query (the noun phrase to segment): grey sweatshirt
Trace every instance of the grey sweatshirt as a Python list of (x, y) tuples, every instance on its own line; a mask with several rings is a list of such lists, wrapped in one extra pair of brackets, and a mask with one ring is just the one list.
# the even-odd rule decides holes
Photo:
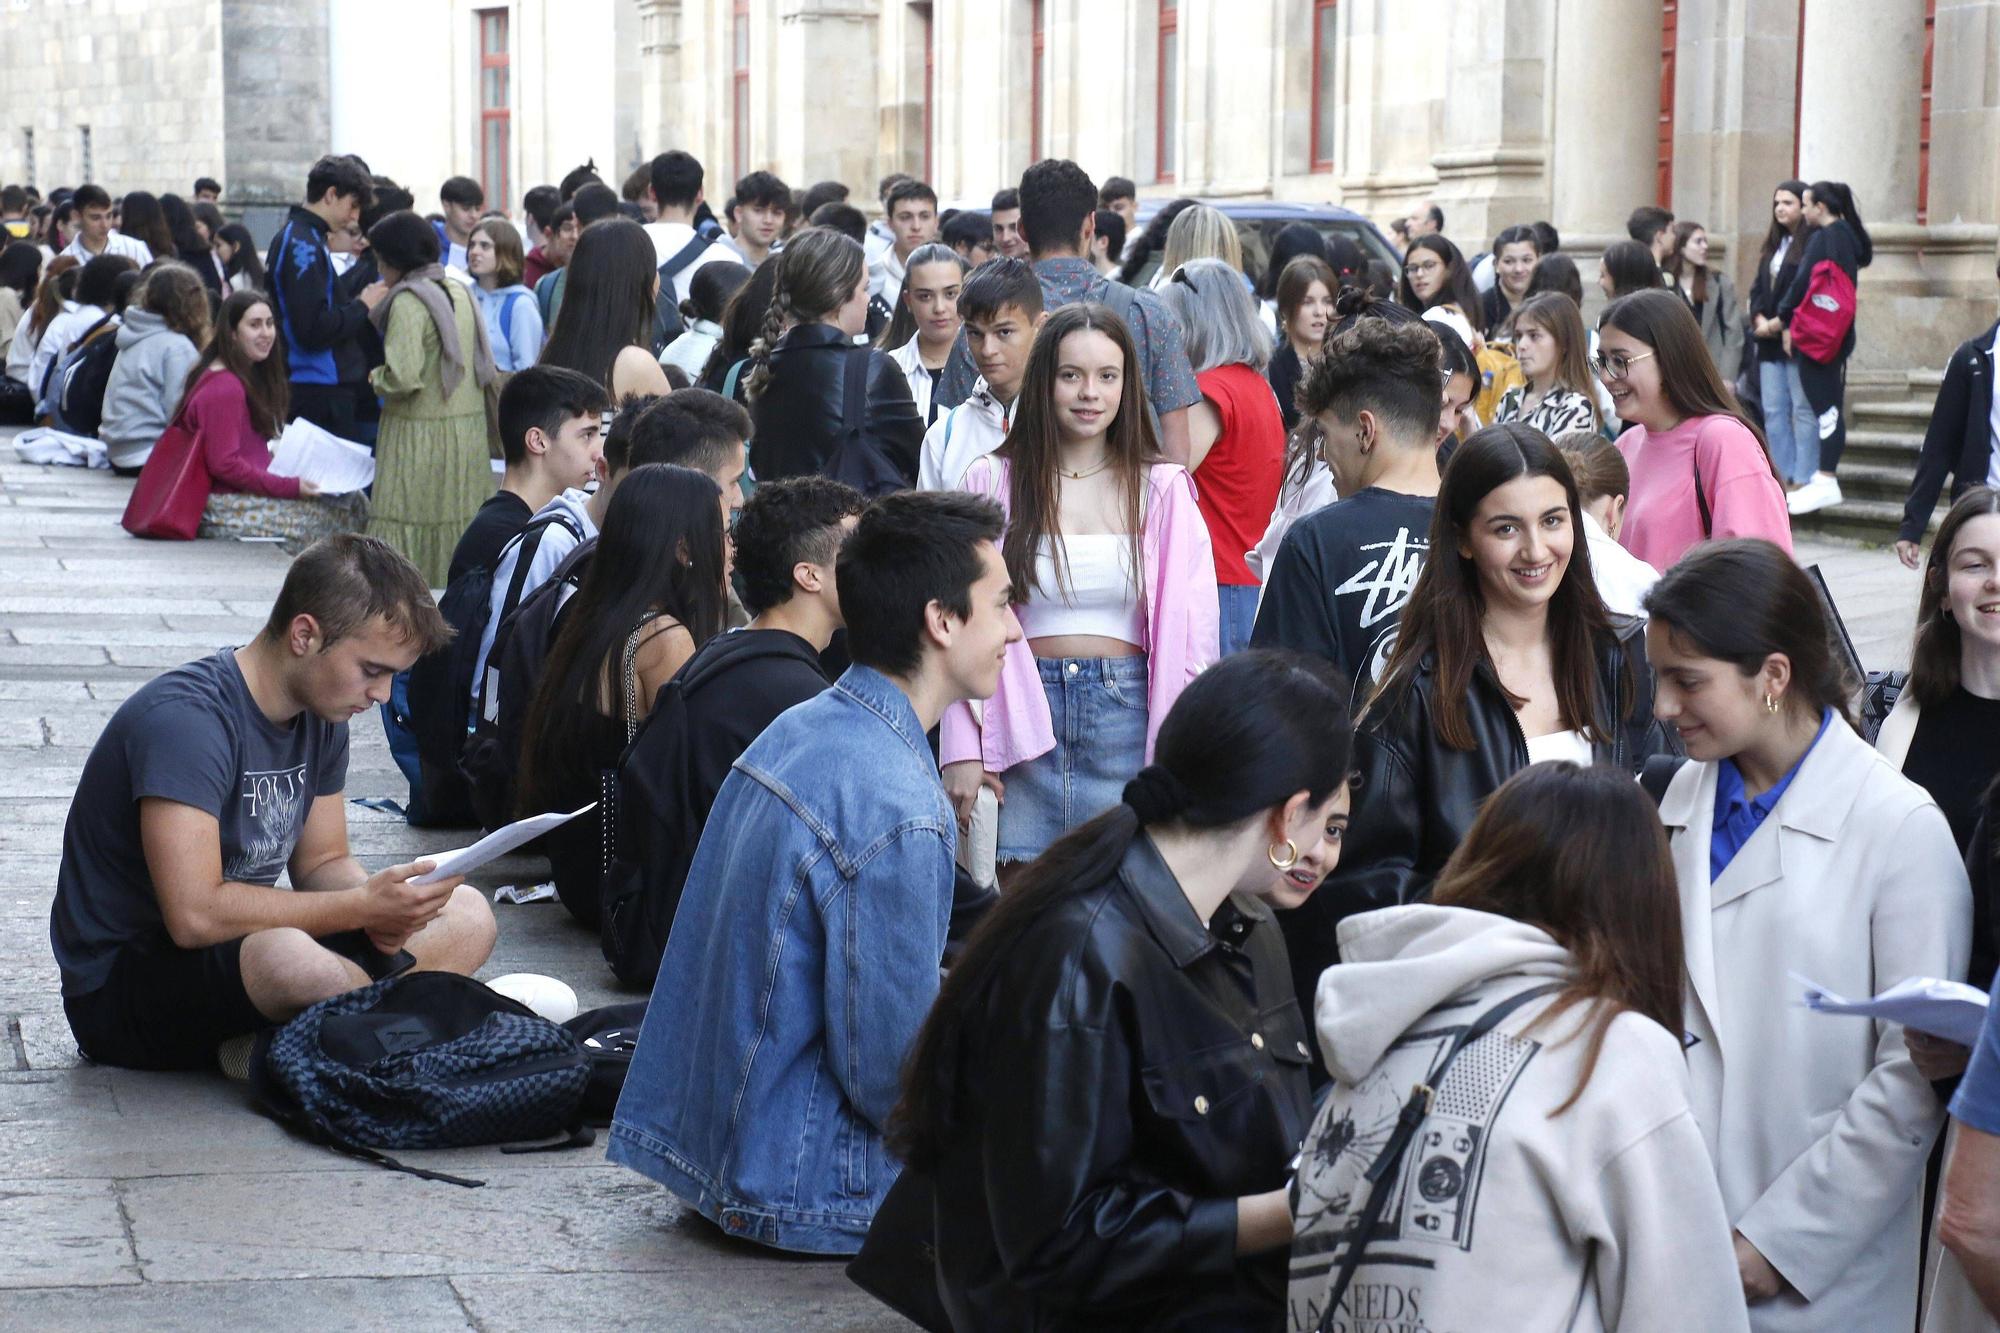
[(106, 445), (110, 463), (118, 467), (141, 467), (178, 409), (185, 380), (199, 358), (198, 348), (185, 336), (168, 328), (162, 316), (145, 310), (129, 309), (116, 336), (118, 352), (107, 384), (99, 437)]

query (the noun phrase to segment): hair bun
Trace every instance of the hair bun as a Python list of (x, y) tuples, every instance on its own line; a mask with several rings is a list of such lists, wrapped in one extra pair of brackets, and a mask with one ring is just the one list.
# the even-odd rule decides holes
[(1124, 787), (1122, 799), (1124, 803), (1133, 809), (1142, 827), (1167, 821), (1186, 811), (1192, 803), (1192, 797), (1180, 779), (1161, 765), (1153, 764), (1145, 767)]

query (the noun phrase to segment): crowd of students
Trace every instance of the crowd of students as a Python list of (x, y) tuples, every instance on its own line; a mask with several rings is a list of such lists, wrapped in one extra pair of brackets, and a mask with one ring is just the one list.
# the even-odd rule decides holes
[[(1786, 483), (1833, 464), (1767, 435), (1730, 383), (1742, 314), (1692, 228), (1644, 209), (1601, 265), (1610, 303), (1586, 330), (1578, 274), (1546, 224), (1508, 228), (1475, 263), (1419, 208), (1399, 282), (1302, 228), (1255, 274), (1227, 217), (1190, 200), (1136, 232), (1131, 185), (1044, 160), (978, 214), (941, 217), (929, 185), (890, 177), (874, 227), (838, 187), (747, 176), (715, 217), (695, 158), (667, 152), (613, 190), (590, 166), (527, 197), (532, 246), (456, 180), (434, 225), (354, 159), (324, 158), (269, 253), (264, 291), (235, 291), (209, 333), (199, 275), (158, 263), (143, 277), (130, 396), (187, 384), (153, 456), (199, 454), (229, 493), (326, 511), (272, 523), (305, 545), (258, 639), (158, 678), (123, 705), (90, 757), (67, 832), (51, 927), (73, 1031), (90, 1058), (145, 1067), (200, 1066), (241, 1035), (399, 967), (476, 970), (497, 930), (478, 893), (403, 865), (370, 876), (347, 854), (343, 802), (348, 720), (380, 704), (419, 821), (486, 824), (615, 797), (543, 841), (562, 906), (599, 935), (608, 965), (652, 994), (608, 1149), (732, 1235), (793, 1252), (875, 1255), (869, 1288), (931, 1326), (1322, 1327), (1334, 1311), (1455, 1326), (1895, 1328), (1915, 1323), (1927, 1165), (1949, 1096), (1958, 1127), (1935, 1230), (1975, 1292), (1999, 1297), (2000, 1035), (1975, 1052), (1792, 1004), (1788, 974), (1858, 996), (1914, 975), (1992, 983), (1990, 820), (2000, 743), (2000, 492), (1967, 487), (1929, 552), (1911, 675), (1860, 687), (1816, 586), (1791, 558)], [(367, 519), (270, 473), (259, 451), (289, 410), (375, 442), (378, 475)], [(1764, 332), (1818, 260), (1861, 262), (1866, 237), (1844, 188), (1806, 189), (1822, 221), (1787, 282), (1774, 244), (1751, 355), (1766, 386)], [(115, 253), (75, 268), (76, 324), (119, 302)], [(1120, 280), (1157, 249), (1165, 258), (1149, 290)]]

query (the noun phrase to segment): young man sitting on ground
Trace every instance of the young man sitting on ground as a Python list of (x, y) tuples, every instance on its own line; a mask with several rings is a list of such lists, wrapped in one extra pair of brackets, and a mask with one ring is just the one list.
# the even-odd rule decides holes
[[(199, 1068), (213, 1064), (219, 1045), (407, 966), (470, 974), (487, 960), (496, 934), (484, 895), (455, 876), (425, 887), (409, 882), (431, 862), (396, 865), (371, 875), (350, 854), (345, 812), (349, 719), (386, 699), (393, 676), (450, 634), (416, 568), (380, 540), (347, 533), (320, 541), (296, 558), (264, 628), (252, 643), (171, 670), (135, 692), (116, 712), (87, 759), (67, 824), (50, 925), (68, 1019), (82, 1053), (98, 1062), (137, 1068)], [(291, 892), (274, 886), (287, 873)]]
[(897, 1173), (883, 1141), (904, 1058), (935, 996), (953, 897), (957, 826), (925, 734), (953, 701), (991, 696), (1006, 646), (1021, 636), (999, 547), (1004, 517), (994, 503), (965, 494), (907, 492), (876, 500), (841, 547), (835, 574), (853, 665), (832, 688), (784, 713), (747, 748), (723, 783), (694, 858), (614, 1124), (608, 1157), (658, 1181), (732, 1235), (790, 1251), (853, 1254)]
[(920, 455), (918, 487), (924, 490), (957, 489), (971, 463), (996, 451), (1006, 436), (1035, 337), (1046, 320), (1042, 286), (1031, 265), (1025, 260), (998, 258), (974, 270), (961, 292), (958, 308), (963, 322), (963, 334), (978, 378), (968, 399), (934, 421), (924, 437)]
[(481, 506), (454, 550), (447, 580), (453, 582), (474, 567), (494, 568), (503, 550), (541, 508), (571, 488), (580, 490), (598, 477), (604, 454), (601, 438), (602, 415), (612, 405), (603, 384), (570, 369), (534, 365), (511, 375), (499, 398), (498, 420), (506, 468), (498, 491)]

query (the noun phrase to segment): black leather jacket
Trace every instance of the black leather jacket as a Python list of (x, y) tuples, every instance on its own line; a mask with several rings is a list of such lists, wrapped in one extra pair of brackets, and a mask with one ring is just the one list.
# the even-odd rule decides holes
[(1148, 838), (1138, 838), (1114, 876), (1052, 907), (1015, 948), (989, 994), (985, 1019), (961, 1066), (967, 1122), (936, 1168), (939, 1291), (956, 1330), (1277, 1329), (1283, 1324), (1286, 1251), (1236, 1258), (1236, 1198), (1283, 1187), (1312, 1115), (1305, 1072), (1311, 1043), (1289, 990), (1284, 949), (1269, 911), (1255, 899), (1231, 898), (1203, 925)]
[[(1431, 719), (1437, 681), (1434, 658), (1426, 656), (1409, 682), (1369, 705), (1356, 735), (1357, 778), (1349, 828), (1337, 868), (1303, 907), (1280, 914), (1302, 1007), (1309, 1013), (1320, 972), (1339, 960), (1335, 932), (1340, 920), (1363, 911), (1426, 899), (1432, 883), (1467, 832), (1488, 795), (1529, 763), (1526, 741), (1513, 710), (1488, 664), (1474, 670), (1467, 718), (1477, 744), (1465, 752), (1444, 745)], [(1597, 658), (1597, 705), (1601, 717), (1621, 719), (1593, 748), (1595, 762), (1638, 773), (1648, 756), (1679, 751), (1667, 728), (1652, 716), (1653, 681), (1644, 650), (1642, 619), (1613, 616), (1613, 633), (1601, 642)]]
[[(781, 339), (770, 355), (770, 379), (751, 408), (753, 425), (749, 462), (759, 482), (801, 475), (825, 475), (846, 481), (873, 495), (914, 486), (924, 427), (903, 372), (884, 351), (860, 348), (833, 325), (816, 324), (796, 326)], [(844, 414), (848, 359), (866, 356), (865, 405), (857, 438), (847, 439)]]

